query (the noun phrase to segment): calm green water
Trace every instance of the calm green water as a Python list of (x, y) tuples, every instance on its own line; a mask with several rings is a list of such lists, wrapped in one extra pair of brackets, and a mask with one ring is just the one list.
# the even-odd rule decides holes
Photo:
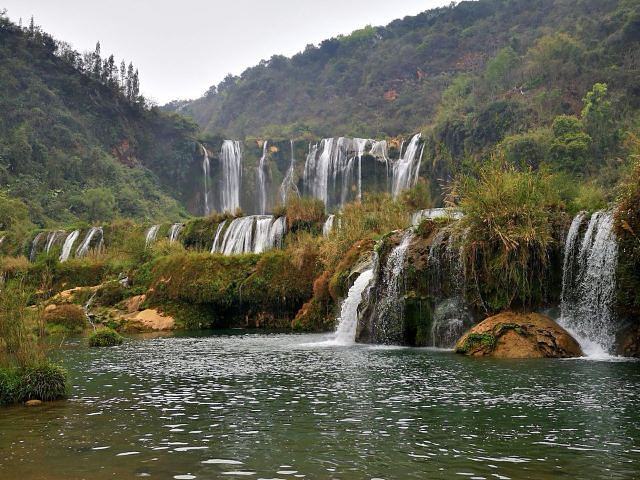
[(90, 350), (72, 342), (65, 350), (63, 362), (70, 369), (74, 388), (70, 401), (30, 408), (22, 407), (0, 410), (0, 479), (122, 479), (142, 477), (161, 479), (210, 479), (214, 478), (401, 479), (559, 479), (640, 479), (640, 363), (575, 360), (496, 361), (469, 359), (440, 351), (359, 346), (341, 347), (307, 345), (322, 340), (320, 335), (252, 335), (136, 338), (114, 349)]

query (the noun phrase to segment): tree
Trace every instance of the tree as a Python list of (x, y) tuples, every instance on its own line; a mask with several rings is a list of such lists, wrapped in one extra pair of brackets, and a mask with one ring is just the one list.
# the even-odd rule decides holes
[(596, 155), (600, 156), (612, 151), (618, 142), (618, 133), (615, 125), (614, 116), (611, 103), (608, 98), (608, 91), (607, 84), (603, 83), (596, 83), (583, 99), (584, 105), (581, 115), (586, 132), (592, 137)]
[(96, 45), (92, 60), (93, 60), (92, 73), (93, 78), (97, 79), (101, 79), (101, 70), (102, 66), (100, 52), (100, 42), (97, 42)]
[(592, 140), (590, 136), (583, 131), (583, 124), (577, 117), (573, 116), (562, 115), (555, 118), (552, 126), (553, 138), (550, 148), (550, 154), (556, 168), (575, 174), (586, 174), (592, 170), (590, 151)]
[(81, 199), (81, 202), (84, 208), (88, 220), (92, 222), (108, 220), (114, 218), (114, 211), (116, 203), (113, 193), (109, 189), (103, 188), (87, 189)]

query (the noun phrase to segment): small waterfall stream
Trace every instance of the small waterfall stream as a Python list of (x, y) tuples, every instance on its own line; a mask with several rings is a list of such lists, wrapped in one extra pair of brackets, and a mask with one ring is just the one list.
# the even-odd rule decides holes
[(88, 252), (93, 240), (96, 235), (99, 235), (100, 237), (98, 248), (102, 245), (103, 241), (103, 231), (102, 227), (92, 227), (89, 231), (80, 245), (77, 249), (75, 255), (76, 258), (83, 258)]
[(395, 199), (401, 192), (410, 188), (416, 183), (420, 167), (423, 149), (419, 151), (421, 134), (419, 133), (413, 136), (403, 155), (393, 164), (392, 194)]
[(617, 257), (618, 251), (617, 242), (613, 229), (613, 213), (601, 211), (593, 214), (586, 225), (587, 215), (583, 213), (578, 214), (573, 221), (566, 238), (563, 268), (563, 280), (561, 302), (561, 316), (559, 323), (573, 334), (579, 342), (584, 352), (589, 356), (609, 355), (614, 353), (617, 327), (613, 310), (613, 303), (615, 298)]
[(224, 140), (220, 157), (222, 169), (221, 174), (221, 206), (220, 211), (234, 213), (240, 206), (240, 190), (242, 170), (242, 153), (239, 141)]
[(327, 218), (323, 226), (322, 232), (324, 237), (328, 237), (332, 231), (334, 226), (335, 216), (334, 214), (330, 214)]
[(280, 187), (279, 192), (280, 200), (282, 205), (286, 205), (289, 195), (292, 193), (296, 194), (299, 198), (300, 193), (296, 184), (294, 176), (295, 174), (295, 167), (294, 144), (293, 140), (290, 141), (291, 147), (291, 156), (290, 165), (288, 169)]
[(35, 237), (32, 242), (29, 259), (32, 263), (35, 259), (37, 254), (37, 249), (40, 242), (44, 234), (44, 232), (39, 232)]
[(156, 240), (158, 232), (160, 228), (160, 225), (152, 225), (147, 231), (145, 237), (145, 248), (147, 248)]
[(47, 236), (46, 242), (45, 245), (45, 253), (49, 253), (55, 244), (64, 236), (65, 236), (65, 232), (61, 230), (50, 232), (49, 232)]
[(172, 243), (176, 242), (180, 234), (180, 233), (184, 227), (184, 224), (180, 223), (174, 223), (170, 228), (168, 236), (170, 243)]
[(263, 144), (263, 152), (257, 168), (258, 198), (258, 212), (261, 216), (267, 213), (268, 205), (268, 193), (267, 178), (268, 174), (267, 169), (268, 142), (265, 140)]
[(373, 312), (374, 337), (377, 343), (387, 344), (394, 343), (398, 344), (402, 343), (402, 334), (404, 319), (404, 273), (406, 254), (409, 246), (414, 237), (414, 232), (410, 229), (403, 234), (400, 244), (393, 248), (387, 259), (382, 272), (382, 280), (377, 291), (377, 297)]
[(374, 268), (370, 268), (360, 274), (348, 292), (347, 298), (343, 301), (334, 338), (332, 343), (339, 345), (349, 345), (355, 343), (355, 338), (358, 321), (358, 308), (362, 301), (363, 293), (370, 284), (374, 274)]
[(63, 245), (61, 254), (59, 258), (59, 262), (64, 262), (68, 260), (73, 246), (80, 234), (80, 230), (75, 230), (67, 236)]
[(225, 226), (225, 222), (220, 223), (217, 228), (211, 253), (221, 253), (225, 255), (230, 255), (248, 253), (262, 253), (275, 248), (281, 248), (286, 230), (286, 217), (280, 217), (258, 215), (235, 218), (221, 234)]
[(202, 166), (203, 170), (204, 188), (204, 215), (207, 216), (212, 212), (210, 201), (210, 190), (209, 186), (210, 176), (210, 161), (209, 157), (208, 152), (205, 146), (201, 144), (201, 146), (203, 153), (203, 162)]

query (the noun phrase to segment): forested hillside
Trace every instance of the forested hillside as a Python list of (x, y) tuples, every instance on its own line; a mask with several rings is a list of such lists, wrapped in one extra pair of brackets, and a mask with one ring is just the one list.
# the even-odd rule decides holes
[(235, 137), (252, 136), (296, 138), (305, 136), (358, 136), (381, 137), (405, 134), (433, 124), (448, 129), (444, 137), (447, 141), (469, 134), (474, 144), (496, 142), (506, 129), (515, 131), (549, 122), (556, 114), (579, 114), (585, 93), (597, 82), (607, 83), (619, 116), (638, 106), (640, 87), (638, 43), (640, 36), (640, 6), (636, 0), (482, 0), (463, 2), (392, 22), (386, 27), (366, 27), (349, 35), (329, 39), (290, 58), (276, 55), (236, 77), (231, 75), (194, 102), (175, 102), (165, 107), (190, 114), (208, 131)]
[(119, 216), (134, 218), (179, 218), (187, 213), (181, 202), (180, 178), (187, 173), (184, 164), (190, 161), (196, 146), (193, 140), (198, 127), (183, 117), (164, 113), (149, 106), (139, 93), (138, 72), (131, 66), (117, 65), (112, 55), (102, 60), (98, 44), (95, 52), (82, 55), (50, 37), (33, 24), (23, 29), (0, 15), (0, 200), (0, 230), (9, 229), (14, 215), (25, 214), (38, 226), (48, 226), (83, 221), (104, 221)]

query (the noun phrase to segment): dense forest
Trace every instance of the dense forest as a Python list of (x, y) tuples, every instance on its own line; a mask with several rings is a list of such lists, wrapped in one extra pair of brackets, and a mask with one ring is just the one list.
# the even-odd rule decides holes
[(117, 216), (132, 218), (180, 218), (187, 214), (180, 202), (179, 178), (182, 172), (171, 168), (190, 158), (195, 147), (194, 139), (197, 129), (195, 124), (178, 115), (162, 113), (141, 96), (137, 70), (123, 62), (118, 66), (113, 56), (101, 59), (99, 43), (94, 52), (81, 54), (43, 32), (31, 21), (28, 27), (16, 26), (3, 15), (0, 22), (0, 142), (0, 231), (9, 229), (16, 216), (26, 216), (38, 226), (66, 225), (79, 221), (91, 222), (108, 220)]

